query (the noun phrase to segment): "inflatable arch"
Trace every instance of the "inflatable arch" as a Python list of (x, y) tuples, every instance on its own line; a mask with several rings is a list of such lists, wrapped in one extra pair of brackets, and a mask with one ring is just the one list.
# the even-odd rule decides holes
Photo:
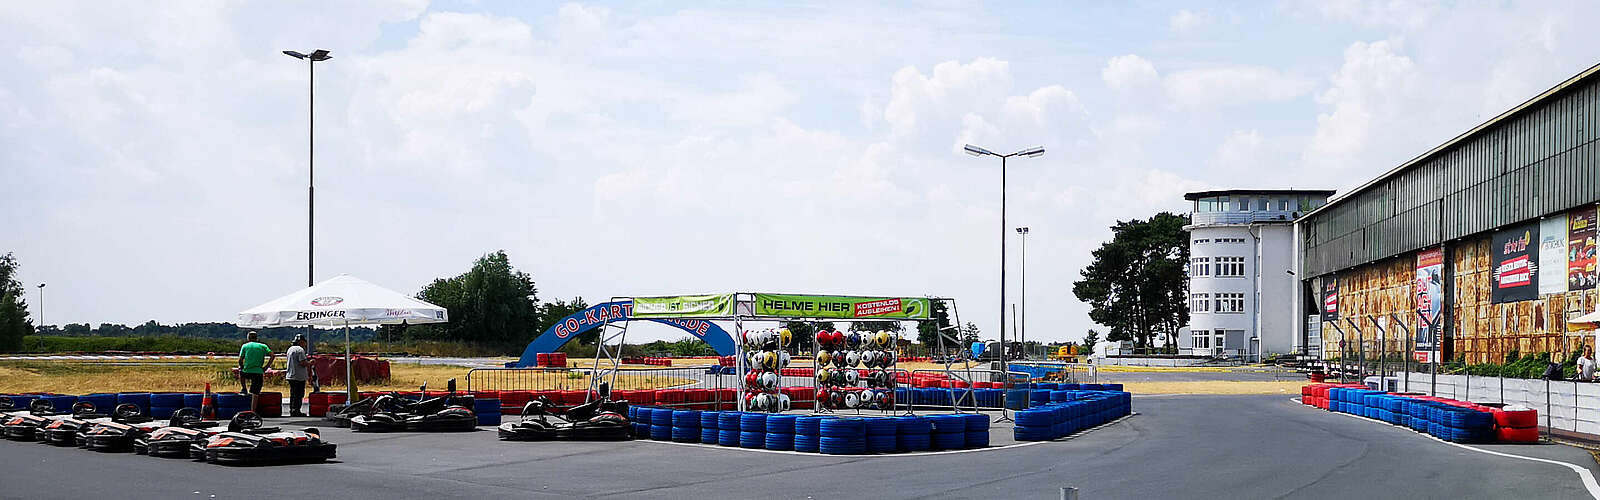
[[(631, 317), (632, 301), (618, 301), (598, 304), (568, 316), (542, 333), (526, 347), (519, 360), (511, 367), (534, 367), (537, 353), (552, 353), (582, 333), (614, 321), (628, 321)], [(736, 346), (731, 336), (719, 326), (709, 320), (647, 319), (650, 321), (676, 327), (706, 342), (721, 356), (736, 355)]]

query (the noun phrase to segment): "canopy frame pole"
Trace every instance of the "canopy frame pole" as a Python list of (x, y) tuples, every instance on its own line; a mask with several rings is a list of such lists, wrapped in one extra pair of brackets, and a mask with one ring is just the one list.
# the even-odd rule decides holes
[(350, 334), (349, 321), (345, 320), (344, 324), (345, 336), (345, 366), (347, 386), (347, 401), (357, 401), (357, 393), (353, 377)]

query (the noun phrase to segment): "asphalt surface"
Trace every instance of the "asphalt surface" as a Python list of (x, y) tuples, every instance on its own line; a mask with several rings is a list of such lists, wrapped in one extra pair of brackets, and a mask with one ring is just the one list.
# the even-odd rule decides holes
[[(242, 498), (391, 498), (484, 497), (519, 498), (618, 497), (629, 498), (1057, 498), (1059, 487), (1076, 486), (1083, 498), (1589, 498), (1576, 472), (1559, 465), (1493, 456), (1446, 444), (1398, 427), (1301, 406), (1282, 396), (1154, 396), (1134, 398), (1135, 416), (1063, 441), (968, 453), (845, 457), (773, 453), (650, 442), (596, 443), (504, 443), (488, 430), (465, 434), (354, 434), (342, 429), (324, 428), (324, 437), (340, 445), (339, 461), (327, 464), (233, 469), (183, 460), (100, 453), (28, 443), (0, 442), (0, 493), (3, 498)], [(1479, 448), (1569, 462), (1594, 471), (1596, 462), (1584, 451), (1559, 445), (1492, 445)]]

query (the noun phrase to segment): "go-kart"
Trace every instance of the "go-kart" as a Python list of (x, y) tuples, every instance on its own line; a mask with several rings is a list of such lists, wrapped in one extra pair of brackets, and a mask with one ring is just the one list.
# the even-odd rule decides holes
[[(54, 420), (46, 424), (36, 432), (36, 437), (40, 440), (49, 444), (60, 446), (73, 446), (79, 444), (81, 432), (98, 423), (111, 420), (111, 414), (99, 413), (92, 403), (80, 401), (71, 407), (71, 416)], [(121, 405), (116, 410), (128, 411), (121, 406), (131, 407), (133, 412), (138, 413), (138, 406), (131, 405)]]
[(499, 439), (510, 441), (575, 440), (626, 440), (632, 438), (632, 427), (627, 417), (627, 401), (611, 401), (608, 397), (573, 407), (561, 414), (550, 414), (548, 410), (555, 406), (547, 397), (540, 396), (524, 405), (520, 421), (503, 423), (498, 428)]
[(95, 423), (80, 431), (79, 446), (96, 451), (113, 452), (131, 451), (135, 440), (144, 436), (163, 425), (143, 413), (137, 406), (126, 404), (118, 406), (109, 420)]
[(192, 443), (190, 448), (192, 457), (201, 458), (210, 463), (230, 465), (322, 462), (336, 457), (336, 445), (322, 441), (319, 429), (307, 427), (300, 431), (284, 431), (277, 427), (263, 427), (261, 417), (254, 412), (244, 411), (234, 416), (228, 425), (228, 429)]
[(447, 395), (414, 401), (392, 393), (378, 396), (369, 402), (363, 401), (346, 409), (344, 413), (353, 410), (364, 412), (349, 417), (349, 427), (357, 432), (386, 432), (397, 431), (430, 432), (474, 431), (477, 426), (477, 416), (471, 409), (455, 404), (455, 379), (450, 379)]
[[(231, 429), (229, 425), (221, 422), (203, 420), (200, 411), (194, 408), (179, 408), (173, 415), (166, 426), (158, 428), (145, 435), (135, 439), (132, 446), (135, 454), (145, 454), (155, 457), (191, 457), (194, 446), (201, 443), (211, 436)], [(204, 458), (197, 456), (193, 458)]]
[(36, 399), (30, 403), (29, 409), (25, 412), (13, 412), (8, 414), (0, 428), (3, 428), (4, 436), (8, 439), (19, 441), (35, 441), (40, 428), (61, 417), (65, 414), (56, 411), (51, 401)]

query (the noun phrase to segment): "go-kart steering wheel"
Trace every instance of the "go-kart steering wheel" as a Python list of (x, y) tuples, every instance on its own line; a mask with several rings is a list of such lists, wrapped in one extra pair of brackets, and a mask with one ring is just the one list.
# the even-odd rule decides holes
[(112, 416), (114, 421), (124, 421), (134, 419), (143, 415), (143, 411), (136, 405), (128, 403), (118, 405), (114, 410)]
[(177, 410), (172, 414), (170, 423), (175, 426), (197, 423), (203, 420), (201, 413), (198, 409), (190, 407), (185, 407)]
[(71, 413), (76, 416), (91, 414), (95, 413), (97, 409), (93, 403), (86, 401), (80, 401), (71, 406)]
[(29, 409), (30, 413), (40, 414), (41, 413), (54, 413), (54, 406), (52, 402), (44, 399), (35, 399), (30, 404)]
[(233, 432), (238, 432), (250, 429), (260, 428), (263, 424), (262, 418), (256, 413), (252, 411), (242, 411), (235, 415), (230, 421), (229, 430)]

